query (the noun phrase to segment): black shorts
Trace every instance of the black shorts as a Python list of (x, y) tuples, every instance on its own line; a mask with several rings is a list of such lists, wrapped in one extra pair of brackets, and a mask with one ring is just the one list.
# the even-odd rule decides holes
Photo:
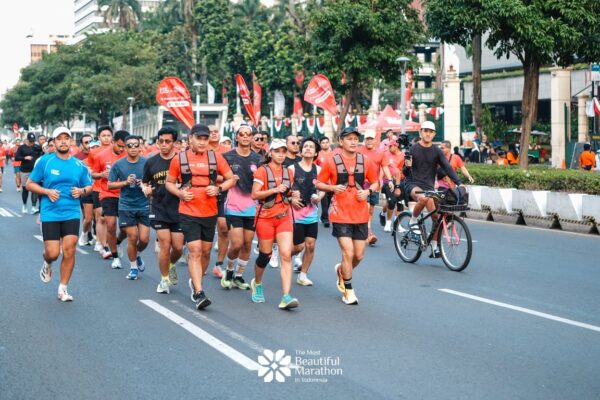
[(355, 240), (366, 240), (368, 236), (368, 223), (351, 224), (341, 223), (333, 223), (332, 235), (337, 238), (344, 237), (349, 237)]
[(217, 200), (217, 204), (218, 212), (217, 217), (225, 217), (225, 204), (227, 196), (227, 192), (223, 192), (218, 195)]
[(101, 208), (101, 203), (99, 197), (99, 192), (95, 191), (93, 191), (92, 194), (93, 204), (94, 209)]
[(78, 219), (71, 219), (73, 220), (50, 222), (42, 222), (41, 224), (43, 240), (48, 241), (59, 240), (66, 236), (70, 235), (79, 236), (80, 220)]
[(119, 220), (119, 228), (135, 226), (141, 224), (149, 227), (150, 225), (149, 214), (147, 210), (144, 211), (140, 210), (131, 211), (127, 210), (121, 210), (118, 212)]
[(317, 239), (318, 231), (318, 223), (304, 224), (296, 223), (295, 225), (294, 223), (293, 240), (294, 246), (304, 243), (306, 237)]
[(101, 204), (104, 217), (105, 216), (117, 217), (118, 215), (118, 203), (119, 199), (117, 198), (106, 198), (102, 200), (101, 199)]
[(179, 222), (169, 222), (154, 220), (150, 220), (151, 225), (154, 230), (162, 230), (167, 229), (171, 232), (175, 232), (180, 233), (182, 232), (181, 226)]
[(94, 204), (93, 194), (89, 194), (91, 195), (81, 197), (80, 200), (82, 204)]
[(227, 225), (229, 229), (238, 228), (243, 228), (244, 230), (248, 230), (255, 231), (255, 217), (240, 216), (232, 215), (226, 215)]
[(375, 206), (379, 204), (380, 194), (379, 192), (374, 192), (370, 194), (367, 200), (368, 200), (368, 202), (371, 206)]
[(191, 242), (199, 240), (206, 242), (212, 242), (214, 238), (217, 216), (207, 217), (194, 217), (182, 214), (180, 216), (180, 223), (184, 236), (185, 242)]

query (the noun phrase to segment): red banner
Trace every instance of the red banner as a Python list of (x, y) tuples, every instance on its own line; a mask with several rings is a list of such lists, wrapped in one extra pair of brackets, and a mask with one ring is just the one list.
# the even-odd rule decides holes
[(167, 108), (170, 113), (171, 113), (186, 126), (191, 129), (194, 124), (194, 116), (192, 108), (192, 104), (189, 92), (184, 83), (179, 79), (175, 77), (167, 77), (159, 83), (156, 94), (156, 99), (159, 104)]
[(328, 111), (333, 115), (337, 115), (337, 107), (332, 87), (327, 77), (321, 74), (316, 74), (311, 80), (307, 88), (304, 96), (304, 100), (309, 103), (322, 108)]
[(296, 92), (294, 90), (294, 99), (293, 110), (293, 114), (297, 116), (301, 119), (303, 115), (303, 107), (301, 98), (300, 98), (296, 96)]
[(248, 115), (252, 121), (254, 125), (257, 125), (256, 117), (252, 103), (252, 101), (249, 90), (246, 84), (244, 78), (240, 74), (236, 74), (235, 77), (241, 99), (243, 103)]
[(256, 75), (253, 72), (253, 94), (254, 104), (253, 104), (255, 116), (255, 125), (257, 125), (257, 122), (260, 121), (261, 113), (261, 105), (262, 89), (258, 82)]

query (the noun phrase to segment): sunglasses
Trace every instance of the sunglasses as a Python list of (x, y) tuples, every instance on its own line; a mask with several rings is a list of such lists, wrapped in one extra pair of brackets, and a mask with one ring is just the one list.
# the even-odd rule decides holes
[(253, 135), (250, 133), (238, 133), (238, 136), (241, 137), (250, 137)]
[(297, 145), (300, 143), (297, 141), (291, 141), (290, 144), (293, 145)]
[(90, 143), (92, 141), (83, 141), (82, 143), (86, 145)]
[(158, 143), (163, 144), (163, 143), (165, 144), (169, 144), (173, 143), (173, 140), (167, 139), (160, 139), (159, 138)]
[(140, 146), (140, 144), (138, 143), (129, 143), (125, 145), (127, 146), (127, 147), (131, 149), (132, 148), (139, 148)]
[(257, 141), (263, 141), (266, 140), (262, 137), (255, 137), (254, 140)]

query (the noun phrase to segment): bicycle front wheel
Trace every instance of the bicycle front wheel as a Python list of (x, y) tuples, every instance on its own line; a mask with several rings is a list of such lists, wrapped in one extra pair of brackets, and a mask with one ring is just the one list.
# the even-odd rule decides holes
[(411, 232), (409, 222), (413, 213), (406, 211), (399, 214), (394, 222), (393, 233), (395, 248), (399, 256), (404, 262), (413, 263), (417, 261), (421, 254), (420, 241), (420, 237)]
[(472, 253), (472, 239), (468, 227), (462, 218), (454, 215), (446, 217), (446, 225), (440, 222), (439, 229), (439, 238), (438, 244), (443, 262), (448, 269), (458, 272), (464, 270), (469, 264)]

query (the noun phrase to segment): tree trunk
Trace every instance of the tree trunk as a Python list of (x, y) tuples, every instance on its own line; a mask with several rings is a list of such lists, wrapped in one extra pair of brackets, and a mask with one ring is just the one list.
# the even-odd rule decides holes
[(480, 139), (482, 135), (481, 116), (482, 105), (481, 92), (481, 67), (482, 45), (482, 38), (480, 33), (473, 36), (472, 45), (473, 54), (472, 59), (472, 71), (473, 93), (472, 107), (473, 117), (473, 121), (475, 126), (475, 130)]
[(522, 119), (520, 143), (520, 161), (519, 165), (521, 169), (527, 169), (528, 165), (528, 158), (529, 140), (533, 122), (535, 122), (537, 115), (537, 110), (539, 83), (539, 78), (540, 64), (536, 57), (526, 52), (523, 64), (524, 76), (524, 83), (522, 101)]
[(351, 78), (351, 83), (349, 88), (346, 94), (346, 98), (347, 100), (345, 106), (341, 109), (340, 121), (336, 135), (336, 141), (339, 134), (343, 129), (345, 118), (350, 108), (351, 101), (357, 88), (357, 80), (353, 75)]

